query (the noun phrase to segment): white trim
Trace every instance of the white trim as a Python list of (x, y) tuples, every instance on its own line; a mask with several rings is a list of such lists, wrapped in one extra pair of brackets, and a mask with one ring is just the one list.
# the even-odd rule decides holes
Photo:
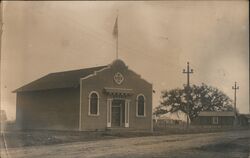
[(106, 65), (108, 66), (104, 68), (99, 70), (95, 71), (95, 75), (96, 74), (110, 68), (112, 67), (110, 65)]
[(125, 128), (128, 128), (129, 126), (129, 109), (130, 101), (131, 100), (127, 99), (125, 101)]
[(120, 125), (119, 125), (121, 128), (122, 124), (122, 116), (123, 118), (122, 110), (122, 106), (118, 106), (120, 109)]
[(105, 87), (103, 88), (106, 94), (107, 93), (109, 95), (115, 96), (113, 95), (118, 94), (122, 96), (128, 96), (134, 94), (133, 89), (119, 88), (111, 88)]
[(79, 131), (83, 130), (81, 129), (82, 125), (81, 127), (82, 120), (80, 119), (82, 119), (81, 115), (82, 115), (81, 107), (82, 101), (82, 81), (80, 78), (80, 99), (79, 112)]
[[(136, 100), (136, 117), (146, 117), (146, 97), (141, 93), (137, 95)], [(138, 115), (138, 99), (141, 95), (144, 99), (144, 115)]]
[(130, 109), (129, 111), (130, 104), (130, 100), (129, 99), (128, 106), (128, 120), (127, 125), (128, 123), (127, 127), (129, 127), (129, 115), (130, 117), (129, 113)]
[(112, 120), (111, 116), (111, 112), (112, 100), (113, 99), (109, 98), (107, 100), (107, 127), (111, 127), (111, 120)]
[[(99, 93), (96, 91), (91, 91), (89, 94), (88, 98), (89, 102), (88, 109), (88, 115), (91, 116), (99, 116), (99, 98), (100, 100)], [(94, 92), (97, 96), (97, 114), (91, 114), (90, 111), (90, 104), (91, 96)]]
[(108, 66), (99, 70), (95, 71), (93, 71), (95, 72), (80, 79), (84, 80), (88, 78), (90, 78), (97, 75), (97, 73), (98, 73), (105, 70), (110, 68), (110, 65), (108, 65)]
[(110, 99), (110, 107), (109, 105), (110, 111), (110, 127), (112, 127), (112, 105), (113, 99)]
[[(153, 132), (153, 105), (152, 107), (153, 99), (153, 93), (151, 93), (151, 99), (150, 106), (151, 104), (150, 108), (151, 107), (150, 111), (151, 109), (151, 132)], [(153, 90), (153, 87), (152, 88)]]
[(117, 90), (134, 90), (132, 89), (124, 88), (120, 88), (108, 87), (104, 87), (104, 89), (108, 89)]

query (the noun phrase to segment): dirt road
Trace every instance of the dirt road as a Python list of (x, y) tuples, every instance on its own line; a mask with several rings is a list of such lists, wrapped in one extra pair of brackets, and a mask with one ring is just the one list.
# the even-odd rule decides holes
[(235, 157), (250, 158), (249, 154), (250, 152), (250, 130), (243, 130), (245, 131), (223, 132), (217, 133), (195, 134), (178, 135), (158, 136), (154, 136), (131, 138), (127, 138), (104, 140), (85, 142), (70, 143), (66, 144), (43, 146), (38, 146), (19, 148), (13, 148), (8, 150), (12, 158), (22, 158), (20, 157), (29, 158), (43, 158), (47, 157), (52, 158), (65, 158), (63, 157), (72, 158), (107, 157), (135, 157), (144, 158), (148, 157), (161, 158), (185, 157), (198, 158), (202, 157), (225, 158)]

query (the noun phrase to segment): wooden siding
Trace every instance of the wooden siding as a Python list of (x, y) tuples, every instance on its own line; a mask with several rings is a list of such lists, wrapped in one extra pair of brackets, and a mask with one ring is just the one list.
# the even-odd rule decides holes
[(79, 88), (68, 88), (66, 89), (61, 89), (49, 90), (39, 91), (27, 92), (17, 93), (17, 106), (16, 110), (17, 116), (17, 124), (19, 128), (24, 129), (40, 129), (63, 130), (78, 130), (79, 120)]
[(213, 124), (213, 119), (212, 121), (213, 117), (217, 117), (215, 116), (200, 116), (196, 118), (192, 123), (192, 124), (199, 125), (221, 125), (230, 126), (234, 124), (234, 117), (232, 116), (216, 116), (218, 117), (218, 124)]

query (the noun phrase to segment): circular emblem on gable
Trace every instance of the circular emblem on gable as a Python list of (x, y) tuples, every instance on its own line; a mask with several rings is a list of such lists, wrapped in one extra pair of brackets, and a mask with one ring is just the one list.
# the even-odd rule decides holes
[(124, 80), (124, 79), (123, 75), (119, 72), (115, 73), (114, 77), (114, 81), (118, 84), (120, 85)]

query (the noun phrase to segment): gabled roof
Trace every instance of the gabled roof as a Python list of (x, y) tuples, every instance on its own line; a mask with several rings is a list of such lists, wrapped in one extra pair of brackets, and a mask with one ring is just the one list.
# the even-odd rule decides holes
[(235, 113), (232, 111), (203, 111), (199, 113), (199, 116), (235, 116)]
[(60, 88), (64, 88), (77, 87), (80, 83), (80, 78), (82, 78), (92, 74), (96, 71), (100, 70), (104, 68), (109, 67), (107, 65), (105, 66), (101, 66), (89, 68), (81, 69), (77, 70), (67, 71), (61, 72), (51, 73), (26, 85), (23, 86), (13, 91), (14, 92), (34, 91), (40, 90), (55, 89)]

